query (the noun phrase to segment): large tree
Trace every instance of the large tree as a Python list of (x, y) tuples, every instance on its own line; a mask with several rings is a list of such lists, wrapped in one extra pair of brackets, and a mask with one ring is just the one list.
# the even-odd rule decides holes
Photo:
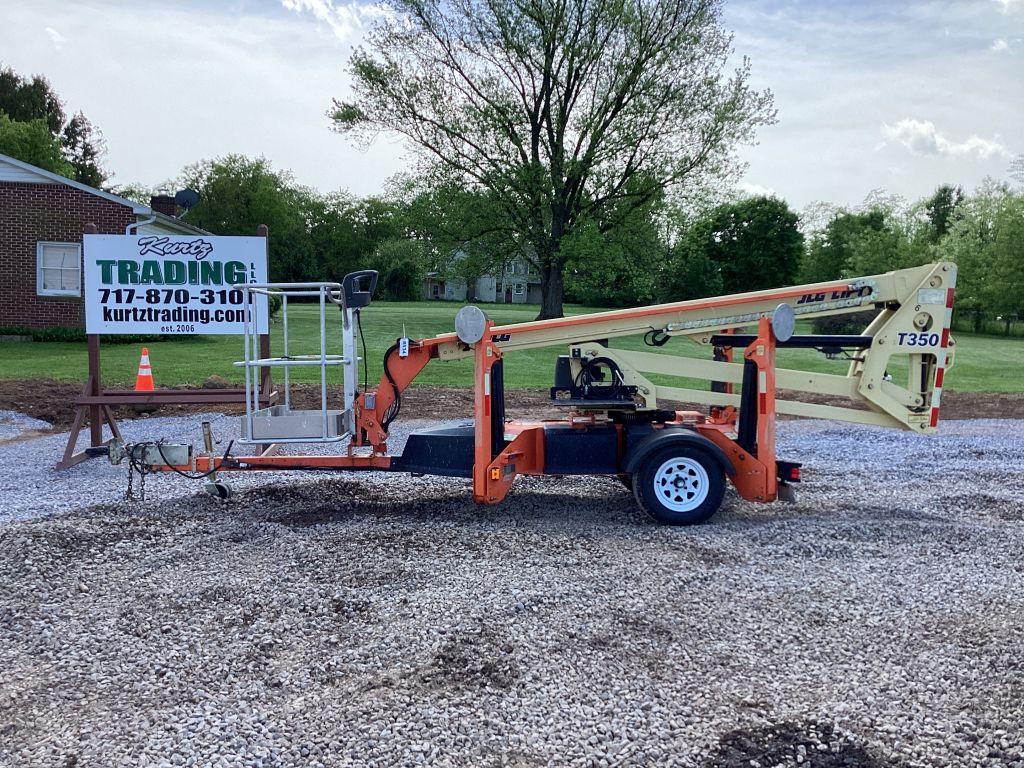
[(593, 306), (633, 306), (651, 303), (658, 294), (659, 272), (665, 259), (666, 247), (659, 228), (659, 219), (664, 213), (661, 201), (655, 201), (644, 209), (635, 211), (618, 226), (605, 230), (597, 220), (581, 222), (563, 241), (562, 250), (566, 255), (566, 293), (570, 300)]
[(210, 161), (204, 161), (185, 168), (178, 180), (179, 185), (197, 190), (201, 200), (187, 215), (188, 222), (218, 235), (254, 235), (259, 224), (267, 224), (270, 233), (269, 250), (269, 273), (272, 281), (307, 281), (317, 268), (308, 229), (309, 213), (313, 196), (311, 192), (295, 184), (288, 172), (274, 170), (266, 158), (253, 158), (233, 154)]
[(40, 168), (69, 177), (73, 175), (73, 169), (64, 157), (59, 143), (49, 131), (46, 122), (41, 119), (26, 121), (17, 121), (10, 119), (6, 113), (0, 110), (0, 152)]
[(471, 290), (478, 278), (488, 275), (500, 275), (507, 265), (525, 257), (529, 251), (528, 245), (508, 226), (508, 220), (495, 196), (487, 191), (458, 184), (444, 183), (435, 178), (418, 177), (398, 180), (392, 193), (394, 200), (409, 201), (403, 205), (403, 217), (408, 235), (424, 244), (426, 261), (430, 269), (451, 279), (464, 280)]
[(100, 187), (109, 177), (102, 164), (106, 153), (106, 144), (102, 134), (80, 110), (68, 122), (61, 133), (61, 143), (65, 157), (72, 167), (75, 180), (93, 187)]
[(804, 247), (804, 237), (799, 228), (799, 215), (783, 200), (773, 196), (756, 196), (721, 206), (712, 213), (714, 238), (708, 245), (712, 259), (721, 265), (724, 289), (730, 292), (740, 292), (764, 289), (794, 284), (797, 280)]
[[(102, 165), (107, 151), (102, 134), (80, 111), (66, 121), (63, 102), (45, 77), (38, 74), (26, 79), (8, 67), (0, 69), (0, 112), (6, 113), (10, 120), (22, 124), (34, 123), (36, 127), (23, 129), (23, 131), (37, 132), (39, 122), (44, 126), (60, 149), (65, 162), (56, 167), (52, 164), (41, 166), (93, 187), (99, 187), (110, 177)], [(30, 156), (9, 152), (12, 156), (39, 166)]]
[(345, 192), (311, 197), (307, 206), (309, 235), (314, 256), (312, 270), (307, 279), (338, 281), (349, 272), (370, 268), (378, 268), (375, 251), (380, 243), (403, 238), (405, 232), (402, 213), (398, 205), (378, 197), (358, 198)]
[[(695, 220), (682, 239), (682, 247), (676, 249), (676, 255), (684, 258), (685, 266), (678, 270), (692, 279), (693, 265), (708, 262), (720, 277), (721, 290), (727, 293), (736, 293), (777, 287), (795, 283), (803, 254), (804, 238), (798, 227), (798, 215), (783, 201), (774, 197), (759, 196), (720, 205)], [(678, 283), (670, 273), (663, 282), (670, 285)], [(686, 298), (686, 287), (680, 286), (677, 293)]]
[(802, 263), (800, 279), (804, 282), (820, 282), (838, 279), (850, 273), (858, 243), (865, 242), (875, 235), (887, 232), (886, 211), (877, 208), (861, 212), (839, 211), (833, 215), (824, 229), (812, 236)]
[(931, 196), (924, 201), (924, 208), (929, 224), (929, 228), (926, 234), (930, 242), (936, 243), (949, 231), (958, 207), (964, 199), (962, 187), (948, 184), (941, 184)]
[(65, 123), (65, 115), (62, 101), (46, 78), (38, 74), (29, 78), (23, 77), (9, 67), (5, 67), (0, 70), (0, 110), (5, 111), (12, 121), (25, 122), (40, 119), (44, 121), (51, 135), (58, 137)]
[(352, 54), (355, 100), (335, 102), (332, 115), (336, 129), (368, 139), (381, 129), (402, 134), (431, 168), (455, 183), (486, 191), (499, 203), (510, 234), (519, 236), (542, 279), (542, 318), (562, 316), (563, 274), (568, 256), (561, 247), (578, 226), (594, 222), (605, 232), (614, 230), (667, 191), (689, 190), (734, 168), (733, 148), (751, 137), (757, 126), (774, 120), (771, 94), (750, 88), (748, 61), (730, 72), (731, 36), (722, 28), (720, 0), (389, 0), (390, 10), (368, 37), (368, 47)]
[[(267, 159), (233, 154), (185, 167), (177, 184), (199, 191), (200, 201), (187, 215), (188, 222), (219, 235), (252, 235), (261, 223), (269, 227), (270, 276), (272, 280), (302, 282), (312, 280), (339, 281), (348, 272), (370, 267), (376, 263), (375, 251), (382, 242), (400, 238), (404, 235), (403, 218), (396, 204), (374, 197), (360, 199), (344, 194), (321, 195), (296, 183), (289, 172), (275, 169)], [(385, 273), (394, 269), (394, 248), (385, 253)]]

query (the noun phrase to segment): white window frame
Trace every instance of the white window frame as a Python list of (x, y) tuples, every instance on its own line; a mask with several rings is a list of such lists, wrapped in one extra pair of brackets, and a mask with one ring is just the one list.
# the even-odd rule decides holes
[[(80, 298), (82, 294), (82, 243), (51, 241), (38, 241), (36, 259), (37, 295), (42, 296), (71, 297)], [(43, 279), (43, 254), (46, 246), (73, 247), (77, 255), (78, 286), (75, 290), (45, 289)]]

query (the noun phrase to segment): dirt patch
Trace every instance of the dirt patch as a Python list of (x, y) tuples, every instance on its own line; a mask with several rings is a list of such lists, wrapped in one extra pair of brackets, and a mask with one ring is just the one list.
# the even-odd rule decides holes
[[(74, 416), (73, 401), (81, 392), (82, 384), (42, 379), (38, 380), (0, 380), (0, 410), (13, 410), (53, 424), (56, 430), (67, 430)], [(426, 386), (413, 386), (403, 396), (403, 417), (435, 420), (466, 418), (472, 416), (473, 394), (472, 389)], [(1024, 419), (1024, 393), (966, 393), (944, 390), (942, 402), (942, 419), (1000, 418), (1007, 419)], [(556, 418), (565, 415), (565, 410), (552, 405), (547, 390), (541, 389), (509, 390), (506, 396), (507, 416), (521, 418)], [(170, 405), (160, 406), (154, 413), (163, 416), (172, 416), (214, 409), (231, 414), (242, 413), (241, 404), (216, 406)], [(320, 403), (320, 389), (313, 385), (296, 385), (293, 389), (293, 404), (301, 408), (318, 408)], [(851, 406), (848, 400), (802, 393), (799, 398), (806, 402)], [(129, 407), (114, 408), (115, 416), (122, 419), (136, 418), (140, 415)], [(340, 387), (329, 387), (329, 398), (341, 399)]]
[(445, 642), (434, 655), (433, 664), (420, 676), (423, 684), (444, 688), (468, 689), (495, 688), (504, 689), (509, 687), (520, 677), (512, 644), (499, 638), (493, 630), (483, 628), (479, 630), (461, 633)]
[(53, 433), (56, 429), (51, 427), (47, 429), (31, 429), (20, 433), (13, 437), (0, 439), (0, 445), (6, 445), (30, 440)]
[(881, 768), (898, 765), (874, 756), (862, 747), (853, 743), (850, 737), (838, 733), (831, 724), (811, 721), (805, 723), (785, 722), (756, 729), (739, 729), (726, 733), (721, 737), (717, 748), (705, 763), (706, 768), (748, 768), (755, 765), (766, 766), (804, 766), (810, 768)]
[(1007, 521), (1020, 522), (1024, 521), (1024, 499), (979, 490), (968, 494), (951, 494), (943, 499), (944, 507), (949, 512), (986, 514), (994, 516)]

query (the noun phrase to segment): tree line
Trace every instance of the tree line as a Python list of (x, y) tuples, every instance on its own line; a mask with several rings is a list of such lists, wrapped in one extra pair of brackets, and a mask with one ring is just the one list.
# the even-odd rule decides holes
[[(757, 125), (771, 120), (769, 97), (746, 89), (746, 64), (730, 82), (723, 72), (718, 4), (704, 7), (686, 44), (676, 39), (666, 57), (705, 64), (705, 109), (725, 109), (720, 101), (732, 99), (732, 130), (692, 112), (687, 120), (715, 128), (721, 140), (683, 173), (665, 156), (657, 164), (619, 156), (622, 142), (656, 156), (666, 148), (636, 125), (644, 116), (605, 104), (602, 131), (619, 131), (617, 143), (605, 149), (588, 117), (584, 124), (546, 100), (569, 97), (553, 87), (540, 103), (503, 90), (477, 93), (461, 65), (480, 52), (466, 40), (445, 51), (440, 69), (419, 71), (424, 90), (446, 84), (465, 97), (459, 124), (435, 131), (462, 131), (458, 152), (437, 155), (408, 176), (392, 179), (381, 195), (361, 197), (342, 192), (322, 193), (297, 183), (289, 172), (275, 169), (267, 159), (231, 155), (187, 166), (169, 185), (198, 190), (201, 202), (186, 215), (188, 221), (215, 234), (247, 235), (264, 223), (270, 228), (270, 275), (274, 281), (337, 280), (347, 272), (369, 268), (380, 271), (379, 299), (419, 299), (425, 274), (471, 282), (516, 260), (527, 262), (545, 289), (541, 316), (561, 311), (561, 299), (593, 306), (631, 306), (872, 274), (944, 258), (960, 265), (956, 321), (959, 327), (1008, 332), (1024, 317), (1024, 201), (1019, 187), (991, 180), (970, 194), (951, 184), (912, 204), (879, 191), (851, 209), (816, 202), (799, 214), (773, 195), (713, 201), (715, 185), (730, 186), (730, 148)], [(43, 76), (22, 77), (9, 68), (0, 70), (0, 151), (96, 187), (107, 183), (102, 135), (80, 111), (68, 120), (62, 101)], [(394, 115), (405, 107), (362, 89), (352, 104), (336, 103), (331, 114), (341, 131), (387, 126), (408, 134), (427, 113)], [(401, 35), (382, 27), (370, 41), (376, 57), (408, 64), (410, 36), (431, 48), (421, 37), (450, 23), (437, 8), (405, 7), (415, 20)], [(537, 44), (566, 66), (599, 68), (607, 63), (604, 50), (593, 50), (590, 26), (572, 50), (558, 50), (559, 39), (502, 40), (519, 48), (511, 55), (528, 58)], [(664, 92), (639, 74), (614, 70), (599, 84), (579, 85), (570, 94), (637, 99)], [(585, 17), (609, 34), (655, 35), (648, 25), (672, 0), (637, 0), (645, 14), (601, 16)], [(409, 86), (400, 71), (377, 72), (374, 54), (356, 53), (352, 64), (361, 78), (386, 90)], [(509, 160), (501, 152), (515, 152), (523, 131), (548, 134), (534, 156)], [(495, 176), (466, 179), (444, 165), (463, 155), (461, 162), (487, 163)], [(603, 162), (586, 167), (586, 156), (569, 161), (569, 144), (592, 141)], [(497, 111), (513, 126), (493, 126), (495, 105), (484, 115), (476, 113), (497, 96), (514, 99)], [(113, 191), (148, 204), (152, 189), (128, 184)], [(516, 14), (519, 0), (488, 4), (487, 14)], [(469, 133), (468, 123), (491, 142), (489, 159)], [(511, 29), (460, 29), (460, 34), (508, 36)], [(552, 211), (568, 205), (566, 185), (576, 190), (566, 218), (552, 218)], [(478, 6), (472, 0), (444, 12), (464, 15)], [(1024, 185), (1024, 166), (1019, 158), (1009, 175)], [(560, 16), (529, 21), (542, 26), (567, 23)], [(595, 173), (615, 191), (587, 184)], [(510, 215), (510, 198), (531, 211)], [(554, 65), (546, 59), (530, 64), (541, 72)], [(517, 115), (531, 104), (545, 114)], [(562, 143), (551, 144), (553, 126)]]
[(822, 203), (806, 215), (808, 226), (812, 226), (800, 274), (803, 281), (816, 281), (877, 273), (942, 260), (953, 261), (959, 266), (954, 325), (961, 330), (1010, 333), (1024, 318), (1024, 190), (990, 178), (970, 194), (953, 185), (940, 185), (931, 196), (912, 203), (885, 194), (872, 194), (855, 210), (833, 210)]
[[(633, 306), (870, 275), (944, 259), (958, 263), (957, 326), (964, 330), (1009, 332), (1024, 319), (1024, 190), (990, 179), (970, 193), (955, 185), (942, 184), (932, 194), (913, 203), (877, 190), (852, 208), (818, 202), (797, 213), (782, 199), (764, 195), (722, 201), (686, 211), (662, 201), (634, 214), (612, 231), (602, 232), (597, 225), (581, 226), (564, 239), (565, 296), (571, 302), (600, 307)], [(186, 167), (177, 182), (200, 191), (200, 204), (187, 214), (189, 222), (218, 234), (251, 234), (261, 222), (271, 227), (271, 277), (276, 280), (336, 280), (349, 271), (372, 268), (381, 272), (380, 299), (418, 300), (425, 274), (470, 281), (487, 274), (500, 275), (504, 266), (530, 246), (487, 224), (502, 214), (484, 192), (450, 186), (434, 187), (419, 179), (395, 179), (385, 195), (360, 197), (344, 193), (322, 194), (296, 183), (289, 173), (275, 170), (267, 160), (235, 155)]]

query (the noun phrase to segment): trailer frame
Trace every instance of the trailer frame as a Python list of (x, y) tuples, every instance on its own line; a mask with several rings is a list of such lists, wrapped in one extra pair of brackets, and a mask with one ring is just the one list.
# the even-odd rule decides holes
[[(192, 455), (188, 464), (153, 464), (149, 470), (194, 473), (270, 470), (408, 471), (409, 461), (388, 451), (388, 429), (401, 407), (401, 395), (431, 361), (474, 359), (472, 453), (451, 467), (437, 467), (437, 474), (469, 473), (475, 502), (492, 505), (506, 498), (517, 475), (568, 474), (614, 474), (636, 478), (650, 455), (671, 447), (683, 456), (696, 452), (695, 464), (710, 467), (709, 484), (727, 476), (742, 498), (761, 503), (794, 496), (791, 485), (800, 480), (800, 465), (776, 457), (776, 418), (778, 414), (829, 419), (929, 433), (937, 428), (943, 379), (954, 358), (950, 328), (957, 269), (952, 263), (937, 263), (866, 277), (511, 325), (497, 326), (473, 306), (461, 309), (456, 332), (418, 340), (401, 340), (384, 355), (384, 372), (376, 388), (359, 392), (345, 385), (353, 435), (345, 453), (333, 456), (293, 455), (230, 456)], [(607, 366), (613, 373), (612, 400), (571, 400), (576, 385), (566, 387), (574, 408), (564, 420), (512, 421), (505, 420), (503, 374), (505, 352), (567, 344), (569, 357), (563, 366), (576, 381), (593, 365)], [(778, 368), (777, 350), (796, 347), (854, 351), (845, 375)], [(874, 321), (858, 336), (792, 336), (795, 320), (865, 310), (878, 310)], [(651, 333), (656, 346), (678, 336), (714, 349), (713, 360), (610, 348), (608, 339)], [(830, 394), (860, 403), (859, 409), (777, 398), (777, 389)], [(347, 276), (346, 298), (337, 299), (346, 330), (353, 319), (349, 312), (369, 303), (369, 293), (354, 291)], [(419, 436), (456, 453), (469, 449), (469, 431)], [(654, 375), (711, 380), (711, 390), (657, 384)], [(575, 445), (591, 447), (592, 466), (551, 455), (554, 450), (570, 455)], [(688, 401), (709, 406), (709, 412), (664, 410), (660, 401)], [(906, 384), (897, 383), (888, 370), (898, 361), (907, 368)], [(337, 283), (318, 288), (320, 297), (343, 296)], [(642, 507), (650, 507), (649, 490), (633, 488)], [(700, 522), (663, 514), (664, 522)], [(660, 479), (666, 498), (674, 492)], [(690, 481), (674, 478), (675, 488)]]

